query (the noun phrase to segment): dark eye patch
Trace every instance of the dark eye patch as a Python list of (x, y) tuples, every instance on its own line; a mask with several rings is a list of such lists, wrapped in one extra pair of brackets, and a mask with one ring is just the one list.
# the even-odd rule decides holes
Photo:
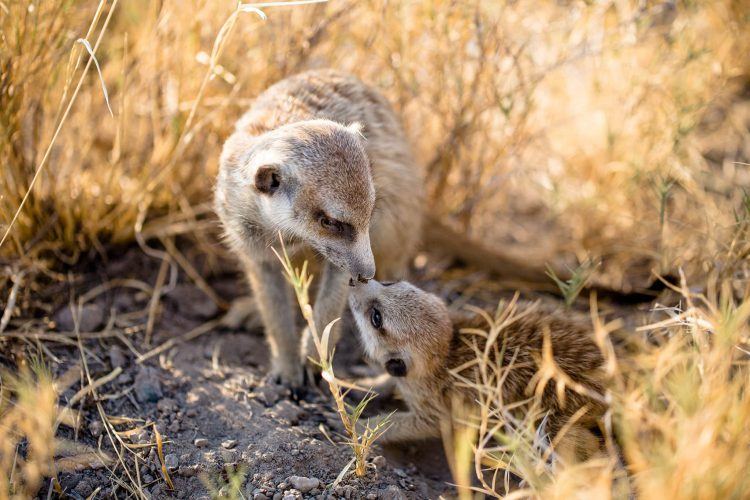
[(324, 211), (318, 211), (316, 218), (319, 225), (329, 234), (342, 237), (354, 241), (356, 232), (352, 225), (342, 221), (340, 221), (329, 216)]
[(402, 359), (398, 358), (388, 359), (385, 364), (385, 368), (388, 374), (395, 377), (405, 377), (408, 371), (405, 363)]
[(368, 309), (366, 314), (369, 321), (373, 328), (375, 328), (381, 334), (385, 335), (386, 333), (384, 326), (383, 328), (384, 316), (384, 311), (382, 307), (377, 300), (373, 300), (370, 305)]
[(379, 330), (383, 329), (382, 328), (382, 315), (379, 309), (373, 307), (370, 312), (370, 320), (373, 327)]

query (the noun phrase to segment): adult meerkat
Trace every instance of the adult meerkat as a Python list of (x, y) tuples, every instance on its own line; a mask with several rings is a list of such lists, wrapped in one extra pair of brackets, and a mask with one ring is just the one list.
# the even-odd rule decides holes
[[(408, 412), (397, 412), (391, 416), (391, 425), (381, 439), (390, 442), (440, 436), (442, 423), (450, 422), (453, 404), (458, 401), (471, 407), (476, 405), (477, 395), (463, 380), (481, 381), (477, 353), (485, 350), (487, 338), (462, 328), (489, 330), (487, 322), (480, 314), (452, 321), (445, 303), (439, 298), (404, 281), (387, 284), (372, 280), (365, 284), (359, 284), (351, 291), (349, 301), (366, 355), (396, 378), (399, 391), (409, 408)], [(540, 394), (540, 410), (546, 414), (546, 430), (553, 438), (568, 419), (585, 405), (588, 409), (577, 422), (577, 429), (583, 431), (593, 425), (606, 408), (599, 397), (602, 393), (603, 357), (594, 341), (591, 330), (584, 320), (559, 311), (530, 307), (516, 316), (498, 335), (493, 346), (489, 346), (490, 362), (503, 372), (502, 402), (510, 405), (528, 400), (540, 362), (545, 334), (549, 335), (554, 361), (568, 379), (563, 402), (558, 399), (554, 380), (548, 383)], [(584, 449), (590, 452), (598, 446), (589, 440)], [(585, 435), (593, 439), (593, 434), (577, 432), (577, 436)]]
[(422, 173), (414, 162), (403, 129), (386, 100), (380, 94), (353, 77), (334, 71), (310, 71), (282, 80), (259, 95), (223, 147), (215, 193), (215, 208), (223, 225), (228, 245), (241, 260), (253, 292), (255, 305), (264, 326), (271, 353), (271, 375), (281, 382), (298, 388), (303, 382), (303, 360), (312, 350), (311, 342), (301, 350), (296, 324), (296, 306), (277, 259), (270, 249), (282, 232), (291, 254), (310, 255), (310, 250), (325, 258), (314, 304), (315, 323), (323, 326), (343, 314), (350, 279), (366, 280), (374, 277), (402, 279), (420, 240), (424, 198)]

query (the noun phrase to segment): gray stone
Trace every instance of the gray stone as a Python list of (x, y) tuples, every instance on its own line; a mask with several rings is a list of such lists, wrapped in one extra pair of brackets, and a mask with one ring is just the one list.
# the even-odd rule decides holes
[(134, 382), (134, 390), (138, 401), (142, 403), (155, 402), (159, 401), (163, 396), (161, 385), (158, 376), (158, 372), (155, 368), (144, 366), (140, 366)]
[(176, 454), (171, 453), (166, 455), (165, 455), (164, 459), (165, 463), (165, 465), (168, 469), (172, 470), (177, 468), (179, 464), (179, 460)]
[[(78, 315), (79, 331), (84, 332), (93, 332), (104, 323), (104, 311), (101, 307), (94, 303), (89, 303), (84, 305), (80, 309), (80, 314)], [(75, 331), (75, 323), (73, 319), (73, 311), (70, 305), (66, 305), (57, 311), (53, 317), (59, 331)], [(78, 307), (74, 304), (72, 307), (78, 314)]]
[(225, 463), (234, 463), (237, 461), (238, 455), (236, 451), (230, 450), (221, 450), (220, 455)]
[(198, 288), (190, 284), (179, 284), (166, 295), (169, 300), (175, 304), (179, 313), (184, 316), (195, 319), (209, 319), (216, 316), (219, 311), (218, 306), (204, 293)]
[(380, 500), (405, 500), (406, 498), (405, 494), (395, 485), (392, 485), (382, 490), (381, 489), (378, 496)]
[(181, 476), (184, 477), (190, 477), (194, 476), (197, 472), (198, 470), (198, 466), (196, 465), (186, 466), (188, 465), (179, 466), (177, 473)]
[(118, 346), (114, 345), (108, 349), (108, 355), (112, 368), (123, 368), (126, 364), (127, 360), (121, 349)]
[(194, 441), (194, 445), (199, 448), (204, 448), (208, 446), (208, 440), (204, 438), (196, 438)]
[(174, 399), (170, 398), (163, 398), (158, 401), (157, 406), (158, 410), (164, 413), (171, 413), (176, 412), (178, 408), (178, 404)]
[(102, 434), (103, 430), (103, 426), (102, 422), (98, 420), (94, 420), (88, 426), (89, 430), (93, 437), (97, 438)]
[(289, 481), (293, 487), (303, 493), (306, 493), (318, 487), (320, 483), (319, 479), (315, 478), (311, 478), (299, 476), (290, 476)]
[(384, 456), (379, 455), (373, 458), (372, 462), (375, 466), (377, 470), (382, 470), (386, 467), (387, 462)]
[(228, 450), (233, 448), (237, 446), (237, 441), (232, 439), (224, 440), (221, 444), (222, 447)]

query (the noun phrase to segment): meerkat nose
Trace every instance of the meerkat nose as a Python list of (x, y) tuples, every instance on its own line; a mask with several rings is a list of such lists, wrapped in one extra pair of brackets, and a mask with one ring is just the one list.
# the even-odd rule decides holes
[(356, 284), (353, 278), (350, 277), (349, 282), (349, 286), (351, 287), (355, 287), (356, 285)]

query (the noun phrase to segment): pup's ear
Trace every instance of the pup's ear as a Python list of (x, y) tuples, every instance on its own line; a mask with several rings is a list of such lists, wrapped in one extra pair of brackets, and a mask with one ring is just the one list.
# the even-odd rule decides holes
[(403, 359), (397, 358), (393, 358), (388, 360), (385, 364), (385, 368), (388, 374), (395, 377), (405, 377), (408, 371), (405, 363)]
[(264, 194), (272, 195), (279, 188), (281, 180), (277, 166), (265, 165), (258, 168), (258, 169), (255, 175), (255, 186), (258, 191)]

